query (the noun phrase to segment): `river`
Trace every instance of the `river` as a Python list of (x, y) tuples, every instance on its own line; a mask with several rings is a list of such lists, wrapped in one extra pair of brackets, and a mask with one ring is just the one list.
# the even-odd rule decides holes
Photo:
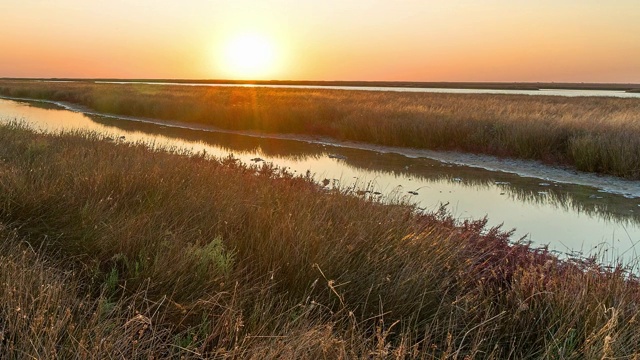
[(425, 211), (433, 211), (444, 205), (459, 220), (487, 218), (490, 226), (502, 225), (504, 230), (515, 229), (513, 241), (523, 238), (537, 246), (547, 246), (560, 256), (587, 256), (597, 254), (600, 261), (609, 262), (618, 260), (631, 261), (635, 259), (640, 233), (640, 183), (546, 166), (533, 162), (454, 153), (379, 147), (365, 144), (339, 143), (319, 139), (212, 131), (204, 127), (175, 123), (163, 123), (150, 119), (124, 118), (84, 113), (69, 105), (65, 109), (56, 104), (18, 101), (0, 99), (0, 122), (23, 121), (36, 129), (53, 132), (79, 129), (104, 133), (118, 141), (141, 142), (155, 146), (180, 147), (221, 157), (232, 155), (246, 163), (271, 162), (300, 175), (310, 171), (316, 180), (332, 186), (351, 188), (356, 192), (388, 201), (400, 199), (413, 203)]

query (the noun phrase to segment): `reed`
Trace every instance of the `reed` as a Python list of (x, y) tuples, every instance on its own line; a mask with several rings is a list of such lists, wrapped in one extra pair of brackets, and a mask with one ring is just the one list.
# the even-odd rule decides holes
[(640, 354), (637, 318), (640, 311), (640, 286), (636, 277), (621, 265), (606, 269), (594, 260), (560, 260), (542, 250), (531, 249), (525, 244), (512, 244), (508, 233), (484, 227), (485, 221), (456, 222), (443, 210), (426, 215), (399, 201), (384, 203), (340, 189), (328, 190), (305, 176), (295, 176), (269, 165), (245, 166), (232, 158), (212, 159), (203, 154), (177, 153), (145, 146), (106, 141), (97, 133), (36, 134), (16, 124), (0, 126), (0, 282), (0, 352), (10, 357), (149, 358), (478, 358), (557, 358), (632, 357)]
[(96, 84), (87, 82), (55, 83), (4, 80), (0, 82), (0, 95), (72, 102), (100, 112), (203, 124), (225, 129), (274, 133), (289, 133), (365, 142), (383, 145), (469, 152), (538, 160), (553, 164), (570, 165), (580, 170), (608, 174), (633, 179), (640, 179), (640, 100), (615, 98), (574, 98), (549, 96), (409, 93), (305, 89), (167, 86), (134, 84)]

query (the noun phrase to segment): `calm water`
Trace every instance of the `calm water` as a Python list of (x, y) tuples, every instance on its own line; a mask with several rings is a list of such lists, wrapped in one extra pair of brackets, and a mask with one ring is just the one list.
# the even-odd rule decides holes
[(581, 251), (586, 255), (598, 250), (609, 259), (619, 256), (632, 260), (637, 250), (635, 246), (640, 240), (640, 199), (606, 193), (592, 187), (553, 182), (506, 173), (444, 163), (426, 158), (412, 158), (397, 154), (291, 140), (265, 138), (190, 129), (98, 116), (91, 116), (59, 108), (53, 105), (19, 102), (0, 99), (0, 121), (23, 120), (38, 129), (50, 131), (81, 129), (110, 134), (114, 138), (124, 136), (124, 141), (152, 143), (156, 145), (178, 146), (219, 156), (232, 155), (247, 163), (261, 159), (289, 169), (296, 173), (312, 172), (318, 181), (329, 180), (329, 186), (342, 186), (371, 191), (365, 195), (389, 199), (402, 197), (426, 210), (435, 210), (444, 204), (458, 219), (476, 219), (487, 216), (491, 226), (503, 224), (504, 229), (516, 229), (514, 239), (524, 237), (537, 245), (548, 244), (551, 249), (563, 253)]
[(482, 89), (433, 88), (392, 87), (383, 87), (333, 86), (311, 85), (280, 85), (258, 84), (214, 84), (192, 83), (174, 83), (152, 82), (129, 82), (107, 81), (96, 81), (96, 83), (127, 84), (143, 84), (165, 86), (169, 85), (174, 86), (194, 86), (217, 87), (255, 87), (278, 88), (320, 89), (347, 90), (374, 91), (415, 92), (438, 93), (471, 94), (511, 94), (547, 96), (582, 97), (609, 97), (632, 98), (640, 98), (640, 93), (628, 93), (624, 91), (604, 90), (579, 90), (557, 89), (523, 90)]

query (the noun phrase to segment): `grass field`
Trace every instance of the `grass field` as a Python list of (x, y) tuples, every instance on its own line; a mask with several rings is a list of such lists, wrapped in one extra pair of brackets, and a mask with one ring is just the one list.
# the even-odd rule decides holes
[(165, 86), (134, 84), (95, 84), (87, 82), (59, 83), (5, 80), (0, 82), (0, 95), (72, 102), (102, 112), (212, 125), (224, 129), (311, 135), (366, 142), (383, 145), (459, 151), (538, 160), (554, 164), (570, 165), (580, 170), (614, 175), (632, 179), (640, 179), (640, 99), (602, 98), (578, 98), (514, 95), (408, 93), (305, 89)]
[[(331, 81), (293, 80), (251, 80), (217, 79), (137, 79), (89, 78), (29, 78), (29, 80), (52, 82), (85, 82), (89, 83), (96, 82), (120, 82), (124, 83), (133, 82), (162, 83), (189, 84), (226, 84), (249, 85), (275, 85), (330, 86), (363, 87), (394, 87), (417, 88), (442, 88), (465, 89), (536, 90), (545, 89), (586, 90), (604, 90), (634, 92), (640, 90), (640, 84), (628, 83), (587, 83), (535, 82), (426, 82), (404, 81)], [(23, 78), (13, 78), (5, 77), (0, 80), (26, 80)]]
[(36, 134), (16, 124), (0, 126), (0, 351), (9, 358), (205, 358), (425, 358), (633, 358), (640, 355), (640, 334), (637, 323), (640, 307), (640, 283), (622, 267), (604, 268), (589, 260), (561, 261), (544, 252), (509, 244), (508, 234), (484, 227), (484, 221), (457, 223), (444, 211), (424, 215), (401, 203), (384, 204), (340, 190), (327, 190), (304, 176), (294, 176), (268, 165), (247, 167), (232, 158), (212, 159), (196, 154), (178, 154), (136, 145), (104, 141), (99, 134)]

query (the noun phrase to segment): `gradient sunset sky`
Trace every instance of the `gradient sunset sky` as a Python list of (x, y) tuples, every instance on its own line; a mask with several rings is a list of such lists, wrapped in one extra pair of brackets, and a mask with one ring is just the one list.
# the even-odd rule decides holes
[[(565, 82), (605, 82), (640, 83), (640, 0), (559, 0), (415, 1), (411, 0), (385, 1), (294, 0), (262, 1), (253, 0), (215, 1), (114, 0), (108, 1), (62, 0), (1, 0), (0, 8), (0, 77), (161, 78), (335, 80)], [(237, 64), (246, 60), (249, 64), (244, 67)]]

